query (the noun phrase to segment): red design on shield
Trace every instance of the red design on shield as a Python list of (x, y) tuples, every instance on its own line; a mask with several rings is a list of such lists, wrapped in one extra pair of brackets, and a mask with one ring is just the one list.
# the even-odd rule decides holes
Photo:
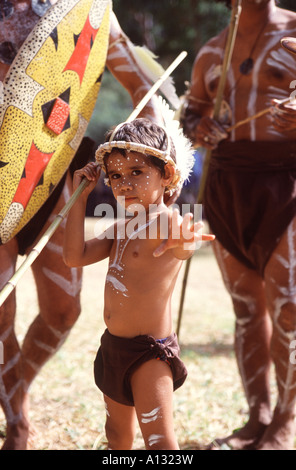
[(55, 102), (51, 113), (46, 123), (46, 126), (55, 133), (55, 134), (60, 135), (64, 128), (69, 116), (70, 112), (70, 108), (69, 104), (64, 101), (60, 98), (58, 97)]
[(23, 176), (20, 181), (12, 203), (20, 203), (25, 209), (30, 199), (35, 188), (40, 181), (43, 175), (44, 171), (48, 164), (54, 152), (49, 154), (41, 152), (36, 146), (33, 142), (28, 156), (24, 170)]
[(76, 72), (79, 76), (81, 85), (84, 76), (91, 49), (99, 29), (95, 30), (91, 25), (88, 17), (84, 26), (79, 36), (73, 53), (69, 60), (69, 61), (64, 70), (64, 71), (71, 70)]

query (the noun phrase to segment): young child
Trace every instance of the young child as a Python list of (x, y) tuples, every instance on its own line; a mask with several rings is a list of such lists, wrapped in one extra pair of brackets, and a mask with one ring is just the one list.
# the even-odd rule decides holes
[[(180, 187), (192, 167), (192, 150), (183, 146), (184, 158), (186, 151), (189, 163), (183, 166), (183, 175), (178, 162), (183, 155), (176, 155), (176, 146), (163, 128), (145, 119), (137, 119), (130, 123), (123, 123), (107, 136), (107, 142), (100, 146), (96, 154), (99, 164), (103, 167), (116, 199), (132, 212), (142, 216), (143, 223), (130, 230), (133, 219), (117, 222), (106, 231), (103, 236), (84, 242), (84, 219), (87, 197), (96, 185), (99, 175), (96, 163), (91, 163), (74, 173), (73, 192), (85, 177), (91, 182), (71, 210), (67, 222), (64, 250), (64, 259), (68, 266), (82, 266), (97, 262), (109, 257), (109, 267), (106, 279), (104, 318), (107, 328), (101, 339), (101, 345), (94, 364), (96, 384), (104, 394), (107, 415), (106, 422), (106, 433), (109, 450), (127, 450), (132, 448), (137, 417), (147, 449), (152, 450), (160, 449), (165, 450), (178, 449), (173, 423), (173, 391), (182, 385), (187, 375), (186, 369), (179, 357), (179, 348), (176, 336), (172, 330), (171, 297), (182, 262), (193, 254), (195, 241), (200, 240), (213, 240), (214, 236), (197, 234), (202, 224), (191, 224), (192, 214), (187, 214), (183, 220), (177, 212), (172, 213), (164, 203), (165, 192)], [(177, 226), (181, 234), (174, 236)], [(168, 235), (165, 227), (168, 223)]]

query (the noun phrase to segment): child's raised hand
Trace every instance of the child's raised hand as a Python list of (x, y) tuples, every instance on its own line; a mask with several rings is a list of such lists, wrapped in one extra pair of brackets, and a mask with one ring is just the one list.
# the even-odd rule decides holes
[(186, 214), (183, 219), (180, 215), (178, 210), (174, 210), (172, 216), (171, 230), (167, 239), (163, 241), (159, 247), (153, 253), (155, 257), (159, 257), (172, 248), (176, 257), (180, 259), (187, 259), (196, 248), (196, 243), (203, 241), (213, 241), (216, 237), (211, 234), (201, 234), (200, 231), (204, 225), (203, 222), (199, 222), (192, 224), (193, 214), (191, 213)]
[(82, 194), (87, 197), (90, 193), (95, 187), (99, 178), (101, 171), (100, 167), (94, 162), (90, 162), (84, 167), (76, 171), (75, 172), (73, 178), (73, 191), (75, 191), (80, 185), (84, 178), (88, 179), (90, 183), (85, 189)]

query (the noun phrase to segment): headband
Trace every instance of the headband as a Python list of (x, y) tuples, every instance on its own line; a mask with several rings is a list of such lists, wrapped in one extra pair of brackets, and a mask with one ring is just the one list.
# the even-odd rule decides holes
[[(98, 163), (106, 173), (104, 158), (116, 148), (137, 152), (147, 155), (153, 156), (162, 160), (166, 164), (171, 164), (176, 170), (175, 176), (170, 184), (166, 189), (170, 191), (182, 188), (184, 182), (188, 179), (194, 164), (194, 151), (189, 140), (184, 135), (179, 126), (179, 122), (174, 119), (174, 112), (170, 110), (167, 104), (160, 98), (160, 102), (165, 125), (160, 127), (166, 132), (168, 145), (165, 151), (139, 143), (113, 140), (117, 133), (126, 123), (126, 122), (120, 124), (115, 128), (110, 137), (109, 141), (99, 146), (96, 152), (96, 159)], [(171, 149), (171, 138), (176, 150), (176, 162), (170, 157)]]

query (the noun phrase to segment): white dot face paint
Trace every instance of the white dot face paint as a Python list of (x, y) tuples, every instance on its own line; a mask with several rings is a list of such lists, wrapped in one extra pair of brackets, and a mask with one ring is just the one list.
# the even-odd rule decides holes
[(120, 205), (124, 202), (125, 210), (132, 204), (136, 204), (140, 202), (141, 206), (138, 210), (149, 210), (149, 204), (159, 203), (163, 195), (163, 189), (161, 171), (152, 164), (147, 156), (136, 152), (126, 153), (123, 155), (117, 150), (114, 149), (106, 161), (106, 168), (113, 193), (114, 196)]

